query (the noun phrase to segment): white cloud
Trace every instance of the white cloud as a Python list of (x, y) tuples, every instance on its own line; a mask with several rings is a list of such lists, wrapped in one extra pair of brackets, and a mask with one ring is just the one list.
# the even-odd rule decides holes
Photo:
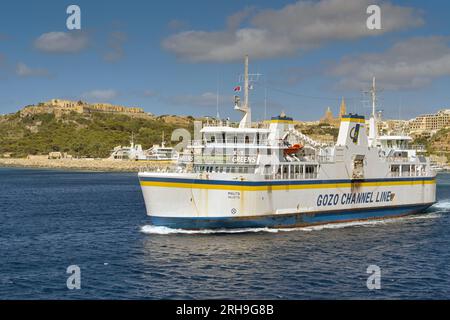
[(89, 43), (89, 39), (86, 33), (80, 32), (50, 32), (43, 34), (36, 39), (34, 43), (35, 48), (41, 51), (51, 53), (76, 53), (81, 51), (87, 47)]
[(243, 20), (254, 11), (247, 8), (229, 17), (226, 29), (217, 31), (186, 31), (175, 34), (165, 39), (162, 44), (163, 48), (176, 54), (179, 58), (194, 62), (209, 61), (216, 61), (223, 62), (241, 59), (246, 52), (254, 58), (268, 58), (291, 54), (320, 46), (332, 41), (349, 40), (378, 35), (385, 33), (422, 25), (423, 21), (418, 11), (412, 8), (393, 5), (386, 1), (382, 2), (378, 1), (382, 11), (382, 30), (368, 30), (366, 26), (367, 13), (366, 8), (374, 2), (370, 0), (321, 0), (319, 1), (299, 1), (277, 10), (263, 10), (253, 15), (248, 26), (239, 28)]
[(251, 6), (252, 7), (246, 7), (242, 10), (235, 13), (227, 18), (227, 27), (229, 31), (237, 30), (244, 21), (246, 19), (253, 13), (257, 10), (256, 9), (255, 7)]
[(110, 89), (105, 89), (103, 90), (93, 90), (82, 94), (82, 98), (86, 100), (103, 101), (108, 101), (117, 97), (118, 95), (117, 91)]
[(343, 58), (341, 62), (332, 67), (330, 74), (340, 78), (339, 86), (354, 89), (360, 89), (367, 86), (372, 76), (376, 76), (378, 81), (383, 88), (390, 89), (405, 89), (418, 88), (430, 84), (434, 78), (450, 75), (450, 49), (447, 38), (435, 36), (433, 37), (418, 37), (399, 42), (383, 53), (357, 55)]
[(108, 41), (108, 45), (109, 49), (107, 53), (104, 55), (104, 59), (109, 62), (115, 62), (123, 58), (124, 54), (124, 49), (123, 47), (128, 38), (126, 33), (119, 31), (115, 31), (110, 33)]
[(286, 86), (291, 86), (296, 85), (301, 82), (315, 76), (319, 74), (318, 68), (307, 67), (300, 67), (292, 66), (288, 68), (283, 68), (270, 72), (267, 77), (269, 85)]
[(149, 89), (147, 89), (143, 91), (143, 93), (144, 97), (148, 97), (147, 98), (151, 97), (155, 97), (159, 95), (159, 93), (155, 90)]
[(16, 74), (21, 77), (43, 76), (49, 76), (49, 72), (45, 69), (41, 68), (32, 68), (28, 66), (24, 63), (23, 62), (19, 62), (16, 67)]

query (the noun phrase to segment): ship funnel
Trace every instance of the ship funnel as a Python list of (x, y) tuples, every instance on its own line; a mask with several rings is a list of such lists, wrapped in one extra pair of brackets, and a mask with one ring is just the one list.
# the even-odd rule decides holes
[(355, 114), (342, 115), (339, 133), (337, 141), (337, 145), (342, 146), (353, 146), (368, 147), (368, 140), (365, 127), (365, 117)]

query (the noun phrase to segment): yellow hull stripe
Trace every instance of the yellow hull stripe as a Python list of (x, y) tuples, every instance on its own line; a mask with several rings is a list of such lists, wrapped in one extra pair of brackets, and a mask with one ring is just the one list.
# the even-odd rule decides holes
[(340, 188), (363, 187), (397, 186), (404, 186), (421, 185), (436, 184), (436, 180), (420, 180), (416, 181), (394, 181), (351, 183), (336, 183), (314, 184), (287, 185), (269, 185), (255, 186), (233, 185), (223, 185), (201, 184), (170, 182), (148, 181), (140, 181), (141, 186), (146, 187), (182, 188), (199, 189), (229, 190), (248, 191), (257, 191), (280, 190), (312, 189), (325, 189)]
[(351, 118), (342, 118), (341, 121), (346, 122), (352, 122), (365, 123), (365, 119)]
[(292, 124), (295, 122), (292, 120), (270, 120), (270, 123), (281, 123)]

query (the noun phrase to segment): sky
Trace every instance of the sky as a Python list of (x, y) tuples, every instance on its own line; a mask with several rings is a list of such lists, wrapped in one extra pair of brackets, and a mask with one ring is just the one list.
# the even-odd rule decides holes
[[(261, 74), (250, 93), (253, 119), (260, 120), (284, 112), (299, 120), (318, 120), (329, 106), (336, 115), (341, 98), (345, 96), (348, 112), (368, 115), (371, 110), (363, 92), (368, 90), (372, 77), (376, 76), (379, 93), (378, 109), (383, 110), (383, 117), (408, 119), (424, 113), (433, 113), (450, 105), (450, 1), (393, 1), (359, 0), (273, 1), (195, 0), (191, 1), (85, 0), (72, 1), (56, 0), (30, 1), (17, 0), (2, 2), (0, 14), (0, 114), (15, 112), (25, 106), (54, 98), (100, 102), (142, 107), (147, 111), (158, 115), (167, 114), (202, 116), (216, 116), (218, 92), (218, 109), (220, 116), (237, 120), (242, 115), (233, 110), (233, 90), (239, 83), (239, 75), (243, 73), (244, 54), (250, 55), (250, 73)], [(381, 9), (381, 30), (368, 30), (366, 7), (376, 3)], [(68, 30), (66, 8), (74, 3), (81, 9), (81, 30)]]

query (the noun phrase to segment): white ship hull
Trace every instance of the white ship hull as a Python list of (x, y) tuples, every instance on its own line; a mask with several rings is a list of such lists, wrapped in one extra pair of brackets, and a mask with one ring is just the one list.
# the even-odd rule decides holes
[(356, 180), (345, 179), (337, 180), (309, 180), (249, 181), (210, 179), (199, 179), (198, 174), (139, 173), (140, 181), (148, 213), (152, 224), (185, 229), (265, 227), (288, 227), (399, 216), (421, 212), (436, 202), (436, 185), (435, 177), (417, 177)]

